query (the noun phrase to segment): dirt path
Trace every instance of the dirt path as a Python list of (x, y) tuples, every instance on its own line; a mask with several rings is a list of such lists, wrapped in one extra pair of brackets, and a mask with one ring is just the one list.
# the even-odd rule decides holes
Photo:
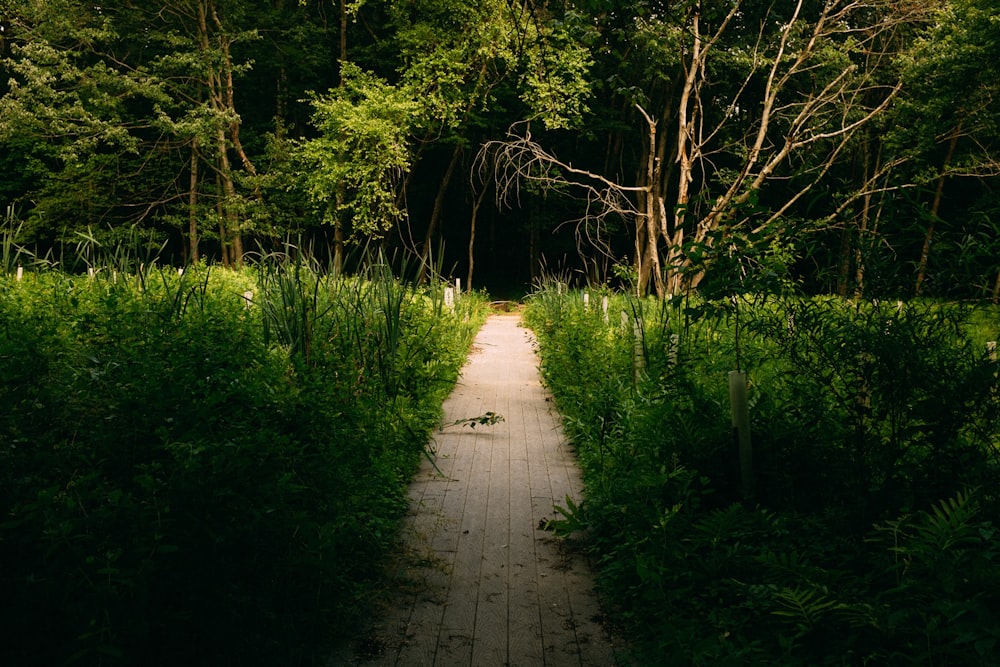
[(350, 661), (360, 665), (512, 667), (614, 666), (613, 649), (599, 621), (600, 614), (586, 561), (538, 526), (543, 519), (554, 517), (553, 504), (564, 505), (567, 494), (579, 502), (582, 487), (574, 456), (565, 439), (548, 395), (542, 388), (530, 331), (520, 327), (518, 315), (492, 315), (479, 333), (456, 388), (444, 405), (446, 424), (495, 412), (505, 419), (491, 426), (453, 425), (434, 435), (438, 472), (426, 461), (410, 488), (411, 509), (405, 532), (409, 551), (401, 573), (399, 599), (363, 648), (376, 655)]

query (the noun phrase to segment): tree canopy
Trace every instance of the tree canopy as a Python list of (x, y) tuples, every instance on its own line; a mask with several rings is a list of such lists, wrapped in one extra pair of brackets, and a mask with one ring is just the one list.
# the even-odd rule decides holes
[(139, 232), (179, 263), (201, 259), (238, 264), (246, 253), (304, 236), (332, 247), (374, 242), (408, 249), (424, 259), (443, 245), (446, 267), (471, 278), (474, 265), (485, 285), (525, 285), (546, 265), (601, 284), (629, 274), (637, 291), (665, 294), (744, 283), (776, 262), (808, 291), (997, 298), (1000, 287), (1000, 225), (996, 221), (997, 48), (1000, 12), (987, 0), (799, 0), (788, 3), (707, 0), (534, 2), (450, 0), (199, 0), (87, 3), (76, 0), (0, 0), (0, 206), (19, 222), (17, 241), (44, 255), (85, 235), (110, 245)]

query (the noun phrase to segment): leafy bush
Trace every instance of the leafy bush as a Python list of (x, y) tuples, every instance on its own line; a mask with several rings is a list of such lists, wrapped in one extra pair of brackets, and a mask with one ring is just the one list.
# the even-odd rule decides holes
[[(565, 507), (552, 528), (566, 532), (583, 529), (598, 564), (606, 603), (631, 634), (637, 664), (781, 664), (989, 664), (996, 649), (998, 518), (996, 450), (1000, 435), (995, 363), (985, 357), (980, 343), (969, 343), (967, 310), (940, 304), (883, 304), (785, 298), (762, 303), (743, 296), (721, 304), (682, 300), (658, 302), (612, 297), (609, 317), (583, 309), (580, 296), (543, 288), (533, 299), (525, 316), (539, 337), (544, 377), (552, 389), (584, 469), (586, 501)], [(748, 502), (742, 498), (729, 425), (725, 375), (738, 361), (749, 376), (757, 494)]]
[[(485, 310), (481, 299), (462, 300), (459, 314), (432, 310), (433, 299), (384, 275), (380, 287), (367, 280), (299, 274), (283, 287), (309, 326), (307, 347), (291, 335), (274, 336), (276, 315), (288, 307), (271, 281), (253, 276), (194, 266), (180, 275), (172, 269), (151, 269), (132, 276), (99, 273), (95, 279), (52, 273), (27, 275), (22, 282), (0, 277), (0, 589), (5, 591), (0, 649), (4, 664), (317, 664), (339, 633), (348, 633), (380, 575), (379, 567), (405, 505), (404, 489)], [(292, 265), (260, 269), (260, 275), (295, 275)], [(394, 301), (372, 302), (376, 290), (392, 291)], [(385, 326), (394, 326), (392, 345), (387, 342)]]
[[(921, 303), (847, 302), (821, 299), (788, 301), (758, 312), (748, 327), (759, 333), (772, 358), (757, 406), (755, 429), (762, 444), (762, 490), (770, 504), (788, 506), (835, 504), (850, 508), (861, 531), (877, 520), (987, 482), (993, 472), (987, 464), (997, 431), (995, 392), (991, 390), (995, 370), (980, 348), (963, 335), (969, 313), (956, 305)], [(799, 461), (811, 467), (800, 470)]]

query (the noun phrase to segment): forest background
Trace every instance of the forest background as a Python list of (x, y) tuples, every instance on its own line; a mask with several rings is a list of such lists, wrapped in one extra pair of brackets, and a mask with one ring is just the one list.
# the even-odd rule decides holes
[(83, 240), (105, 246), (141, 242), (178, 264), (203, 260), (237, 266), (247, 254), (302, 240), (338, 264), (355, 247), (374, 241), (439, 262), (455, 276), (498, 293), (522, 291), (547, 265), (597, 284), (625, 280), (643, 292), (670, 293), (732, 280), (732, 274), (779, 266), (811, 292), (997, 299), (1000, 292), (1000, 225), (997, 221), (998, 9), (991, 0), (614, 1), (540, 2), (443, 0), (188, 0), (154, 1), (0, 0), (0, 207), (18, 243), (40, 258), (60, 258)]

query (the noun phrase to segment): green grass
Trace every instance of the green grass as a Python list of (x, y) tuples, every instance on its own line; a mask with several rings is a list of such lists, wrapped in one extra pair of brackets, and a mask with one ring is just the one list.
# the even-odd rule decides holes
[(268, 264), (237, 272), (202, 266), (185, 269), (145, 267), (139, 272), (97, 271), (95, 278), (52, 272), (0, 275), (0, 590), (4, 590), (0, 660), (3, 664), (284, 665), (324, 664), (329, 647), (350, 633), (381, 584), (381, 568), (405, 506), (405, 487), (440, 416), (440, 404), (454, 382), (472, 336), (488, 310), (483, 297), (462, 298), (453, 314), (440, 306), (440, 285), (418, 288), (400, 283), (383, 271), (350, 278), (332, 278), (313, 267), (271, 258)]
[[(938, 303), (857, 303), (833, 299), (751, 298), (715, 303), (681, 299), (670, 302), (610, 296), (608, 318), (595, 305), (602, 295), (594, 294), (585, 310), (581, 293), (544, 288), (531, 298), (525, 317), (539, 336), (543, 375), (553, 392), (584, 469), (586, 501), (568, 509), (557, 530), (586, 529), (607, 606), (630, 635), (637, 664), (721, 665), (990, 664), (1000, 643), (997, 620), (1000, 549), (997, 455), (1000, 450), (1000, 411), (995, 364), (985, 359), (983, 341), (996, 331), (996, 310)], [(738, 365), (748, 373), (757, 492), (744, 500), (730, 424), (726, 375)]]

